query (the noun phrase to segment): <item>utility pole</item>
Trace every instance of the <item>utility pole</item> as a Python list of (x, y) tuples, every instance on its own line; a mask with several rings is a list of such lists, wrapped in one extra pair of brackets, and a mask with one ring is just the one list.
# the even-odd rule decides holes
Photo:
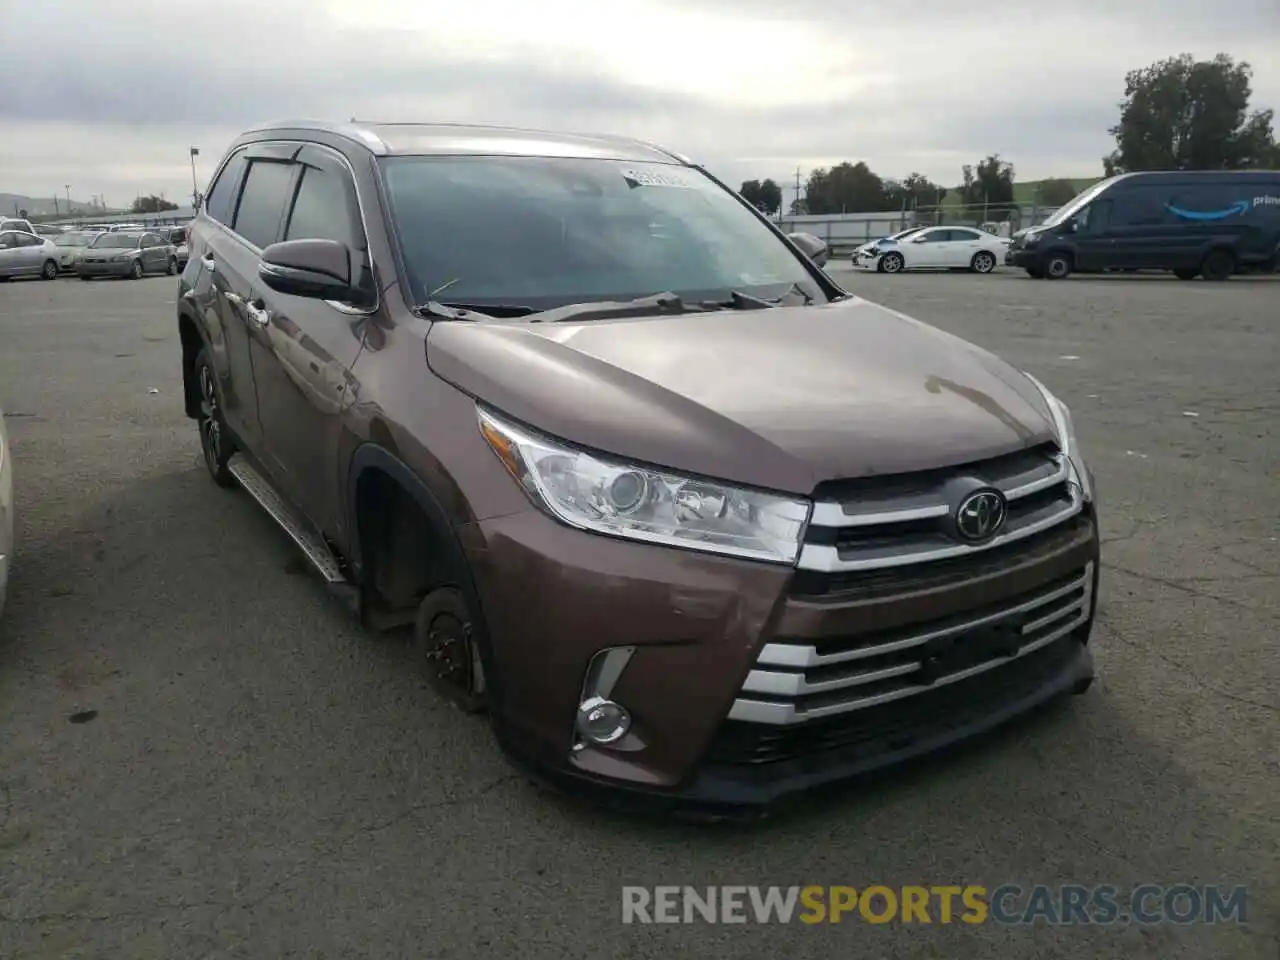
[(799, 203), (800, 191), (801, 169), (798, 165), (795, 172), (794, 189), (793, 212), (799, 214), (800, 205)]
[(60, 217), (59, 204), (59, 199), (55, 193), (53, 196), (53, 200), (55, 207), (55, 217)]
[(71, 205), (70, 196), (69, 192), (70, 188), (69, 184), (65, 184), (64, 188), (66, 192), (67, 208), (68, 215), (71, 211)]
[(192, 176), (192, 207), (193, 211), (198, 208), (200, 200), (196, 168), (196, 159), (199, 155), (199, 148), (196, 146), (191, 146), (189, 150)]

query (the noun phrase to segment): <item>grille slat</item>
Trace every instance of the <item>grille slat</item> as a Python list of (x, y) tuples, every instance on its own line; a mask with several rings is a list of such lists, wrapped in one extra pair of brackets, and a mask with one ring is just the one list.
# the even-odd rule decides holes
[(847, 639), (844, 648), (822, 654), (814, 644), (780, 641), (766, 644), (730, 711), (729, 719), (768, 725), (787, 726), (866, 709), (956, 683), (1029, 655), (1074, 631), (1088, 620), (1092, 610), (1093, 565), (1091, 561), (1065, 581), (1004, 603), (999, 610), (975, 613), (959, 622), (921, 624), (906, 636), (881, 643), (861, 637)]
[[(820, 487), (798, 564), (800, 570), (830, 575), (888, 569), (975, 555), (1035, 536), (1080, 514), (1084, 507), (1081, 489), (1070, 462), (1054, 444), (1046, 444), (988, 461), (918, 474), (841, 482)], [(954, 537), (949, 522), (958, 501), (965, 493), (987, 486), (1000, 490), (1008, 503), (1004, 526), (994, 538), (982, 543), (966, 543)]]
[[(904, 476), (874, 477), (820, 486), (791, 594), (833, 604), (861, 604), (889, 594), (900, 607), (910, 597), (952, 587), (960, 589), (1009, 574), (1022, 586), (1003, 585), (994, 594), (998, 601), (969, 600), (971, 607), (938, 619), (885, 618), (885, 628), (847, 636), (776, 636), (763, 646), (729, 712), (728, 723), (764, 730), (807, 729), (844, 717), (853, 724), (890, 704), (918, 697), (935, 698), (948, 686), (967, 686), (988, 672), (1006, 673), (1019, 663), (1071, 639), (1092, 616), (1094, 563), (1081, 558), (1074, 570), (1057, 561), (1042, 580), (1029, 571), (1081, 543), (1094, 526), (1073, 466), (1055, 444), (1047, 443), (991, 460)], [(965, 497), (982, 488), (999, 489), (1007, 503), (1003, 529), (987, 542), (971, 543), (961, 540), (952, 514)], [(970, 598), (983, 595), (981, 587), (966, 590)]]

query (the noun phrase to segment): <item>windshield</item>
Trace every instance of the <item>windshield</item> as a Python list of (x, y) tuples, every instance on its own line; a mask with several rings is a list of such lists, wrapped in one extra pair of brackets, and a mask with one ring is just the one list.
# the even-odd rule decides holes
[(885, 239), (894, 240), (898, 240), (920, 231), (925, 228), (919, 226), (915, 226), (898, 232), (889, 236)]
[(1049, 218), (1044, 221), (1043, 226), (1055, 226), (1063, 222), (1077, 213), (1110, 185), (1112, 179), (1105, 179), (1088, 188), (1052, 214)]
[(52, 241), (58, 246), (80, 246), (85, 245), (88, 241), (88, 236), (83, 233), (77, 233), (73, 232), (59, 235)]
[(89, 245), (94, 248), (134, 248), (138, 246), (140, 241), (139, 237), (125, 234), (113, 233), (106, 233), (99, 236)]
[(516, 304), (542, 310), (583, 301), (632, 299), (667, 291), (687, 300), (720, 299), (735, 291), (759, 297), (781, 297), (797, 285), (815, 300), (824, 294), (802, 261), (737, 198), (696, 169), (676, 165), (602, 159), (476, 156), (472, 157), (396, 157), (383, 161), (391, 212), (416, 303), (436, 299), (483, 307)]

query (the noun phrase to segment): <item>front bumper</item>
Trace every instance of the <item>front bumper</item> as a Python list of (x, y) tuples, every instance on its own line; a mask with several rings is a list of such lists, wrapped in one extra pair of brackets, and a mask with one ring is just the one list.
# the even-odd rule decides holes
[(1034, 267), (1038, 266), (1040, 261), (1039, 252), (1036, 248), (1007, 249), (1004, 260), (1005, 265), (1023, 268)]
[(133, 260), (115, 262), (94, 262), (80, 261), (75, 264), (75, 273), (79, 276), (128, 276), (133, 268)]
[[(564, 786), (665, 807), (759, 809), (815, 787), (856, 776), (948, 746), (1001, 724), (1092, 677), (1088, 647), (1097, 575), (1098, 536), (1091, 514), (1062, 530), (1042, 549), (958, 582), (944, 580), (815, 598), (799, 592), (796, 570), (604, 538), (566, 528), (534, 510), (472, 525), (465, 538), (501, 686), (498, 725), (508, 750)], [(759, 674), (757, 659), (766, 643), (779, 639), (827, 646), (893, 630), (921, 634), (943, 623), (967, 622), (999, 607), (1014, 611), (1026, 598), (1089, 576), (1082, 613), (1035, 649), (970, 675), (854, 712), (781, 725), (743, 720), (744, 684)], [(632, 731), (615, 747), (572, 750), (572, 723), (589, 660), (601, 649), (632, 645), (636, 650), (611, 695), (635, 719)]]

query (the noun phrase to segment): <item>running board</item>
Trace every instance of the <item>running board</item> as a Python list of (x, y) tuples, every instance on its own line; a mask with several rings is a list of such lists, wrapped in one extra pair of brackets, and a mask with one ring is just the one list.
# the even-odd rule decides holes
[(276, 490), (269, 480), (260, 473), (249, 460), (242, 455), (235, 455), (228, 464), (228, 470), (257, 503), (265, 510), (302, 550), (304, 554), (330, 586), (344, 585), (348, 583), (341, 570), (338, 561), (320, 536), (299, 520), (294, 512)]

